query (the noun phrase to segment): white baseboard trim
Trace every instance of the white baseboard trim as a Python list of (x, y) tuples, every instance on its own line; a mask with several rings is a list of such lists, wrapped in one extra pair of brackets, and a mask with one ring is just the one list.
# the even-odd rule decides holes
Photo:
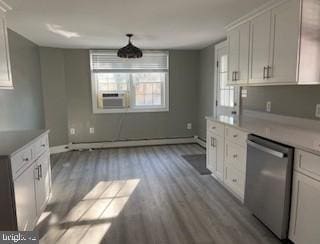
[(69, 146), (70, 150), (83, 150), (88, 149), (109, 148), (129, 147), (146, 146), (164, 145), (177, 144), (182, 144), (195, 143), (195, 141), (193, 137), (189, 137), (191, 138), (185, 138), (163, 139), (158, 139), (142, 140), (122, 141), (110, 142), (88, 143), (80, 143), (70, 144)]
[(194, 136), (195, 143), (199, 144), (201, 147), (206, 148), (206, 141), (203, 140), (197, 136)]
[(69, 145), (58, 145), (60, 146), (56, 146), (50, 147), (50, 154), (55, 154), (59, 153), (66, 152), (70, 151)]
[(77, 143), (66, 145), (62, 145), (58, 146), (50, 147), (50, 153), (53, 154), (70, 151), (73, 150), (86, 150), (90, 149), (109, 148), (133, 147), (142, 146), (149, 146), (164, 145), (183, 144), (196, 143), (205, 148), (206, 146), (206, 142), (198, 138), (198, 136), (193, 136), (195, 137), (182, 138), (160, 139), (139, 140), (125, 141), (108, 142), (88, 143)]

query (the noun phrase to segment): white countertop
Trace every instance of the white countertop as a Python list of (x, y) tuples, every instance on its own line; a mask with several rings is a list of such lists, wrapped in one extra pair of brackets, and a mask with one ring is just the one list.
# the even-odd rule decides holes
[(316, 154), (320, 156), (320, 122), (281, 116), (280, 115), (281, 119), (274, 119), (274, 116), (269, 119), (264, 115), (259, 117), (259, 113), (249, 114), (238, 117), (239, 118), (228, 116), (210, 117), (206, 117), (207, 119), (227, 125), (232, 126), (249, 133), (253, 134), (284, 144), (291, 146), (295, 148), (310, 152)]
[(0, 157), (5, 157), (10, 156), (17, 152), (18, 150), (27, 145), (33, 142), (33, 140), (44, 134), (49, 133), (49, 130), (48, 130), (42, 129), (44, 130), (33, 130), (11, 131), (0, 131)]

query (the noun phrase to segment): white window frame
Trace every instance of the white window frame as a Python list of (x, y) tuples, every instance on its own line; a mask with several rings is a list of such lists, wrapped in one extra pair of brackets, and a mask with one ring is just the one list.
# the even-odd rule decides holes
[[(164, 90), (164, 94), (162, 97), (164, 104), (159, 106), (134, 106), (135, 95), (133, 82), (130, 80), (128, 84), (128, 89), (130, 96), (130, 105), (128, 108), (112, 109), (104, 109), (98, 108), (97, 97), (97, 85), (94, 78), (94, 73), (92, 67), (92, 54), (99, 52), (117, 52), (114, 50), (90, 50), (89, 54), (90, 58), (90, 69), (91, 81), (92, 103), (93, 114), (116, 113), (128, 113), (151, 112), (168, 112), (169, 110), (169, 55), (169, 51), (144, 51), (144, 53), (166, 53), (168, 57), (168, 68), (165, 77)], [(129, 70), (121, 70), (120, 72), (127, 73), (135, 73), (133, 72), (141, 73), (145, 71), (143, 70), (133, 70), (127, 69)], [(148, 72), (153, 70), (145, 70)], [(157, 69), (152, 71), (157, 72)], [(118, 72), (120, 71), (116, 71), (114, 72)]]

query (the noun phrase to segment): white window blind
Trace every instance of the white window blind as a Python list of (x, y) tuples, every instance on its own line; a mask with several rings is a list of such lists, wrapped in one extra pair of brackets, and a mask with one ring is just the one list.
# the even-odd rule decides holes
[(142, 58), (136, 59), (125, 59), (117, 57), (116, 53), (114, 52), (93, 51), (91, 57), (91, 66), (93, 70), (98, 72), (100, 71), (104, 71), (125, 70), (135, 70), (154, 71), (152, 70), (164, 71), (168, 70), (168, 54), (163, 52), (156, 52), (144, 53)]
[[(97, 113), (128, 112), (148, 112), (169, 111), (168, 101), (169, 97), (169, 85), (168, 81), (169, 67), (169, 57), (168, 52), (156, 51), (144, 51), (142, 58), (136, 59), (125, 59), (117, 57), (116, 51), (91, 50), (90, 57), (92, 84), (93, 111)], [(115, 99), (116, 96), (121, 96), (123, 108), (114, 108), (106, 107), (107, 103)]]

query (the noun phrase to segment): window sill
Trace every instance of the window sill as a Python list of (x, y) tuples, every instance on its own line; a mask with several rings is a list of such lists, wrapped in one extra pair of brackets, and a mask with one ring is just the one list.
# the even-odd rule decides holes
[(125, 109), (94, 109), (93, 112), (95, 114), (104, 114), (121, 113), (137, 113), (154, 112), (169, 112), (169, 108), (143, 108), (137, 109), (131, 108), (127, 108)]

